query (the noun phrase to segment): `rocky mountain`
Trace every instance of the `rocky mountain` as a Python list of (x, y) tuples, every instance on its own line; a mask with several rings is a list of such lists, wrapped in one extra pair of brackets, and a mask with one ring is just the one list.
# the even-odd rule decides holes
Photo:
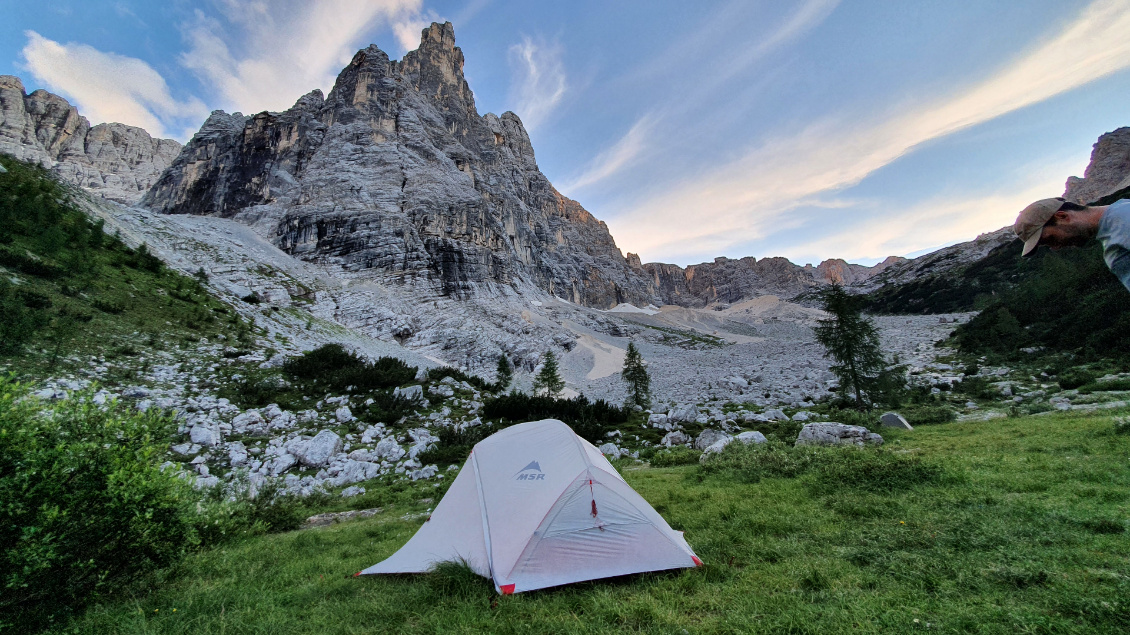
[(10, 154), (22, 160), (37, 162), (51, 169), (65, 181), (81, 187), (95, 195), (126, 204), (136, 203), (181, 150), (181, 144), (171, 139), (154, 139), (143, 129), (116, 123), (106, 123), (93, 126), (65, 99), (41, 89), (27, 94), (19, 77), (3, 75), (0, 79), (0, 152)]
[(1102, 135), (1094, 145), (1091, 157), (1083, 178), (1073, 176), (1068, 178), (1064, 195), (1067, 200), (1081, 204), (1093, 203), (1116, 192), (1130, 188), (1130, 127), (1123, 127)]
[(731, 259), (719, 256), (713, 263), (704, 263), (683, 268), (673, 264), (648, 263), (641, 266), (651, 277), (653, 285), (665, 303), (689, 307), (702, 307), (719, 304), (731, 304), (764, 295), (792, 298), (818, 287), (833, 283), (848, 285), (861, 282), (906, 259), (893, 256), (872, 267), (848, 263), (840, 258), (827, 260), (814, 267), (810, 265), (800, 266), (782, 257)]
[(479, 115), (463, 71), (464, 59), (450, 23), (434, 23), (423, 31), (420, 47), (396, 62), (374, 45), (360, 51), (340, 74), (328, 96), (314, 89), (286, 112), (247, 116), (215, 111), (143, 199), (142, 205), (164, 213), (221, 216), (248, 224), (288, 253), (308, 261), (337, 266), (361, 276), (424, 288), (450, 297), (497, 296), (530, 285), (578, 304), (605, 309), (622, 302), (645, 304), (656, 300), (648, 276), (625, 260), (605, 226), (579, 204), (561, 195), (539, 170), (526, 130), (515, 113)]

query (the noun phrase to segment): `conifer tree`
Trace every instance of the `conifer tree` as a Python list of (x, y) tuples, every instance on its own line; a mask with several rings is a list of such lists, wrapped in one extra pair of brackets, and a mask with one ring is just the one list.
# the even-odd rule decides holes
[(560, 395), (564, 388), (564, 383), (559, 374), (558, 365), (556, 357), (552, 351), (547, 351), (544, 357), (542, 367), (536, 376), (533, 383), (533, 389), (536, 395), (539, 392), (544, 391), (544, 396), (556, 399)]
[(498, 391), (503, 391), (510, 386), (513, 379), (513, 368), (506, 355), (503, 353), (499, 355), (496, 370), (496, 383)]
[(887, 378), (884, 373), (886, 365), (875, 324), (861, 314), (862, 298), (847, 293), (841, 286), (835, 284), (821, 293), (823, 308), (830, 316), (820, 320), (814, 328), (815, 338), (825, 349), (825, 357), (834, 360), (830, 369), (839, 379), (841, 395), (853, 394), (857, 409), (863, 410), (879, 397)]
[(650, 378), (640, 354), (633, 342), (629, 342), (625, 357), (624, 365), (621, 375), (628, 387), (628, 396), (626, 403), (630, 405), (637, 405), (644, 409), (650, 406)]

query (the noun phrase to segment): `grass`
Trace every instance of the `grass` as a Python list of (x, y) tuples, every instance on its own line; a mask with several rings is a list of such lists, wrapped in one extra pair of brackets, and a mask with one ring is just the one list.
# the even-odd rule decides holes
[[(656, 633), (835, 632), (1112, 633), (1130, 630), (1130, 469), (1130, 435), (1117, 434), (1110, 416), (1057, 414), (977, 423), (955, 423), (907, 432), (886, 430), (884, 451), (867, 450), (840, 462), (834, 449), (804, 470), (766, 470), (755, 483), (724, 470), (707, 471), (698, 466), (625, 468), (625, 478), (676, 528), (682, 530), (707, 565), (697, 569), (611, 579), (507, 597), (497, 597), (489, 583), (454, 565), (425, 576), (351, 578), (352, 573), (390, 555), (414, 533), (421, 521), (401, 518), (427, 509), (403, 492), (377, 517), (323, 529), (258, 537), (195, 555), (151, 590), (138, 590), (132, 599), (99, 605), (69, 627), (75, 632), (122, 633), (256, 633), (469, 632), (536, 633), (652, 632)], [(876, 472), (894, 466), (891, 479)]]

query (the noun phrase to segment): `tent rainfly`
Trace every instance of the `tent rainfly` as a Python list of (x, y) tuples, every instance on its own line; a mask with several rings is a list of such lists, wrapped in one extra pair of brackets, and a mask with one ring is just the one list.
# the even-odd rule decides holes
[(559, 420), (543, 420), (511, 426), (479, 442), (434, 512), (408, 543), (390, 557), (358, 574), (425, 573), (440, 562), (464, 561), (477, 573), (492, 580), (498, 592), (505, 595), (593, 579), (702, 565), (679, 531), (674, 531), (656, 511), (626, 483), (597, 448), (575, 434), (569, 426)]

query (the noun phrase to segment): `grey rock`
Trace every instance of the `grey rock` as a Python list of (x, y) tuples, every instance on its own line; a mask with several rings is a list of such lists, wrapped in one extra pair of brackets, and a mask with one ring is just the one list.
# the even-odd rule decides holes
[(335, 417), (338, 423), (348, 423), (354, 420), (354, 417), (350, 409), (347, 405), (343, 405), (335, 411)]
[(622, 451), (613, 443), (606, 443), (599, 446), (599, 451), (610, 459), (617, 459), (621, 457)]
[(355, 486), (351, 486), (346, 488), (340, 493), (343, 498), (348, 498), (366, 493), (366, 489), (363, 487)]
[(891, 412), (885, 412), (880, 417), (880, 424), (885, 427), (897, 428), (907, 430), (913, 430), (913, 428), (904, 417), (897, 413)]
[(402, 388), (398, 387), (394, 389), (394, 396), (399, 396), (409, 400), (420, 399), (424, 398), (423, 387), (420, 385), (410, 385)]
[(652, 413), (648, 418), (647, 425), (656, 428), (662, 428), (666, 427), (668, 420), (668, 414)]
[(154, 139), (143, 129), (116, 123), (105, 123), (94, 126), (63, 98), (41, 89), (27, 95), (20, 78), (0, 74), (0, 151), (22, 160), (41, 164), (66, 182), (80, 187), (97, 196), (128, 204), (135, 204), (180, 152), (182, 146), (172, 139)]
[(680, 445), (686, 445), (691, 442), (691, 438), (682, 431), (672, 431), (664, 436), (661, 442), (662, 446), (670, 447)]
[(761, 432), (755, 431), (746, 431), (736, 435), (735, 439), (747, 445), (752, 444), (759, 444), (766, 443), (767, 439)]
[(198, 444), (202, 446), (209, 447), (215, 446), (221, 443), (221, 434), (218, 426), (211, 424), (199, 424), (191, 428), (190, 433), (190, 441), (194, 444)]
[(377, 445), (374, 451), (381, 460), (396, 461), (402, 458), (406, 453), (398, 443), (394, 437), (388, 437), (381, 440)]
[(801, 422), (805, 422), (815, 417), (815, 414), (810, 412), (804, 411), (799, 411), (792, 416), (791, 420)]
[(763, 414), (768, 420), (773, 421), (788, 421), (789, 417), (782, 410), (778, 409), (768, 409)]
[(299, 446), (295, 454), (302, 463), (310, 467), (320, 467), (326, 465), (333, 456), (341, 451), (343, 442), (339, 435), (329, 430), (322, 430), (313, 438)]
[(699, 416), (699, 412), (697, 406), (693, 404), (688, 404), (681, 406), (677, 406), (671, 409), (667, 416), (668, 423), (686, 423), (695, 422)]
[(284, 473), (293, 467), (298, 463), (298, 458), (289, 453), (283, 453), (274, 460), (269, 469), (271, 476), (277, 476)]
[(725, 447), (731, 443), (734, 439), (730, 437), (725, 437), (702, 449), (703, 453), (699, 458), (700, 463), (705, 463), (709, 458), (712, 455), (720, 453)]
[(881, 436), (870, 432), (865, 427), (832, 422), (806, 424), (802, 429), (795, 444), (796, 446), (809, 445), (880, 445), (884, 442)]
[[(280, 248), (297, 257), (379, 277), (446, 296), (471, 297), (503, 287), (531, 285), (587, 307), (609, 308), (622, 301), (643, 304), (656, 300), (650, 279), (642, 269), (632, 268), (615, 244), (604, 223), (555, 190), (537, 166), (530, 140), (517, 114), (479, 115), (463, 72), (464, 58), (449, 22), (425, 28), (419, 48), (395, 62), (374, 45), (358, 52), (340, 74), (328, 96), (316, 89), (298, 100), (290, 110), (247, 117), (215, 111), (147, 194), (141, 204), (164, 213), (219, 215), (260, 227)], [(409, 339), (414, 332), (409, 325), (396, 336)]]
[(695, 439), (694, 446), (696, 449), (703, 450), (720, 441), (731, 439), (731, 436), (723, 432), (712, 429), (706, 429)]
[(1108, 195), (1130, 187), (1130, 127), (1123, 127), (1100, 136), (1094, 145), (1088, 165), (1085, 170), (1083, 178), (1068, 177), (1064, 198), (1072, 202), (1085, 205), (1093, 203)]

